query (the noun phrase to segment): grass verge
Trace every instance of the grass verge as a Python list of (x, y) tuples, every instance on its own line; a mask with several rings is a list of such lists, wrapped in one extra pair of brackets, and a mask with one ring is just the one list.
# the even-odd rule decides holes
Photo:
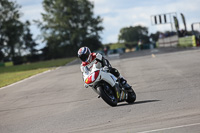
[(65, 59), (60, 59), (45, 61), (38, 62), (34, 63), (19, 65), (16, 66), (0, 67), (0, 87), (3, 87), (7, 85), (11, 84), (29, 77), (42, 72), (55, 68), (55, 67), (62, 66), (74, 60), (76, 58), (67, 58)]
[(0, 74), (0, 87), (6, 86), (8, 85), (16, 82), (29, 77), (42, 72), (49, 70), (48, 68), (45, 68), (41, 69), (31, 70), (25, 71), (15, 72), (11, 72)]

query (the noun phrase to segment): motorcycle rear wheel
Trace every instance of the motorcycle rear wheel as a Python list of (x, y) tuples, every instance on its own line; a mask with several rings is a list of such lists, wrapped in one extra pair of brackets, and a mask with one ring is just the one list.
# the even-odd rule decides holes
[(109, 89), (111, 88), (107, 89), (106, 89), (101, 86), (100, 85), (97, 89), (99, 90), (101, 98), (108, 104), (113, 107), (116, 106), (117, 106), (117, 100), (112, 90)]

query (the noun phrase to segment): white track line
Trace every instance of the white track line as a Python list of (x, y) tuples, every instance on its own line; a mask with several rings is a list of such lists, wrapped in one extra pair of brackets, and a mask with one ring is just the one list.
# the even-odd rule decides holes
[[(15, 85), (21, 83), (25, 81), (33, 78), (37, 76), (39, 76), (43, 74), (47, 73), (51, 71), (60, 69), (62, 66), (58, 67), (54, 69), (51, 69), (38, 74), (32, 76), (24, 79), (16, 82), (14, 83), (0, 88), (0, 90), (2, 90)], [(67, 64), (65, 65), (68, 65), (77, 61), (77, 60), (78, 59), (74, 60)]]
[[(14, 83), (0, 88), (0, 90), (2, 90), (15, 85), (21, 83), (25, 81), (33, 78), (41, 75), (47, 73), (51, 71), (60, 69), (62, 66), (58, 67), (54, 68), (56, 69), (52, 69), (42, 72), (43, 73), (39, 73), (30, 77), (24, 79), (16, 82)], [(73, 62), (73, 61), (72, 60), (72, 62)]]
[(166, 128), (158, 129), (148, 131), (138, 132), (139, 133), (149, 133), (161, 131), (174, 129), (188, 127), (193, 126), (200, 125), (200, 123), (193, 123), (195, 124), (191, 124), (178, 126)]
[[(1, 90), (2, 90), (15, 85), (23, 82), (36, 77), (49, 72), (53, 70), (48, 70), (46, 71), (45, 71), (41, 73), (39, 73), (30, 77), (24, 79), (16, 82), (14, 83), (1, 88), (0, 89)], [(55, 69), (57, 69), (61, 68), (59, 67), (57, 68)]]

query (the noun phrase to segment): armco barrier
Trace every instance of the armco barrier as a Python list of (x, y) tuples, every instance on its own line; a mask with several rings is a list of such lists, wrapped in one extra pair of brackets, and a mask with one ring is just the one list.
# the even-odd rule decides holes
[(194, 35), (192, 36), (188, 36), (179, 38), (179, 46), (184, 47), (193, 47), (191, 46), (195, 47), (197, 46), (196, 43), (195, 36)]
[(195, 47), (197, 46), (194, 34), (193, 36), (189, 36), (177, 38), (179, 37), (175, 35), (175, 36), (164, 38), (159, 39), (157, 43), (156, 41), (156, 45), (159, 47), (178, 47), (176, 46), (185, 47)]
[(178, 37), (179, 36), (175, 35), (174, 36), (162, 38), (159, 38), (158, 43), (157, 41), (157, 46), (160, 47), (176, 47), (178, 44)]

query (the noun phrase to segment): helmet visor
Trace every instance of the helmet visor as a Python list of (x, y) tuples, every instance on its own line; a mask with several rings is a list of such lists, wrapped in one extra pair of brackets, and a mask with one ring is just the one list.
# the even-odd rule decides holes
[(83, 54), (79, 57), (83, 62), (87, 61), (88, 55), (84, 54)]

